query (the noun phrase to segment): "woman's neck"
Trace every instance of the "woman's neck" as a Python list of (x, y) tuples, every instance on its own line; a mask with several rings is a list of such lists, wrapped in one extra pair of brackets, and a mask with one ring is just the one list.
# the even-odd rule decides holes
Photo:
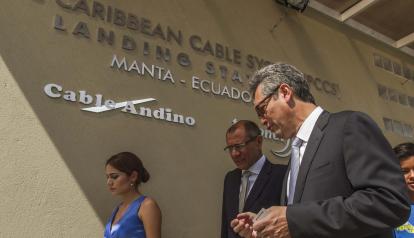
[(131, 203), (136, 199), (142, 195), (138, 192), (140, 191), (132, 191), (128, 193), (123, 195), (122, 198), (122, 205), (127, 206)]

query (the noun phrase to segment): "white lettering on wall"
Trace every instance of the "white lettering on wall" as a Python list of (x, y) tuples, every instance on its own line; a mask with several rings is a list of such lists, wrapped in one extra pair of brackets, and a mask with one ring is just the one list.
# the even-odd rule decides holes
[(154, 110), (150, 108), (140, 106), (137, 111), (136, 105), (157, 100), (153, 98), (149, 98), (134, 100), (130, 100), (122, 102), (116, 102), (110, 99), (104, 100), (104, 96), (101, 94), (96, 94), (93, 96), (85, 90), (80, 90), (76, 92), (72, 90), (66, 90), (62, 96), (63, 87), (57, 84), (50, 83), (44, 86), (44, 91), (46, 95), (52, 98), (62, 98), (67, 101), (71, 102), (75, 102), (77, 101), (85, 105), (89, 105), (94, 103), (94, 106), (85, 108), (81, 108), (81, 110), (90, 112), (99, 113), (120, 108), (122, 112), (134, 115), (152, 118), (178, 124), (184, 124), (188, 126), (193, 126), (197, 123), (193, 116), (185, 116), (181, 114), (175, 113), (169, 108), (160, 107)]

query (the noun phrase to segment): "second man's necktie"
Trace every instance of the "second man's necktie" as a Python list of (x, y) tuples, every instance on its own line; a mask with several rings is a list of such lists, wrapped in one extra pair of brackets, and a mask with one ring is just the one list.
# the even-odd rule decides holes
[(251, 174), (251, 172), (247, 170), (246, 170), (242, 172), (241, 184), (241, 188), (239, 196), (239, 212), (242, 212), (244, 207), (245, 201), (247, 197), (249, 185), (249, 178)]

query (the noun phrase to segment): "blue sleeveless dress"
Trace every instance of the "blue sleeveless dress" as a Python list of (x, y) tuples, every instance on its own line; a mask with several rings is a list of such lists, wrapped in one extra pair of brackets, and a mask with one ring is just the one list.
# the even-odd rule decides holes
[(143, 222), (138, 218), (138, 212), (142, 203), (146, 197), (142, 196), (133, 201), (116, 225), (114, 223), (111, 230), (111, 225), (119, 208), (119, 206), (116, 207), (106, 225), (104, 234), (104, 238), (146, 238)]

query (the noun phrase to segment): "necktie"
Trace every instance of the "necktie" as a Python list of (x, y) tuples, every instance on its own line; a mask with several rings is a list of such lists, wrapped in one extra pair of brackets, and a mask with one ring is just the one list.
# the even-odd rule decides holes
[(294, 196), (296, 183), (299, 169), (300, 165), (300, 147), (303, 141), (300, 138), (296, 137), (295, 138), (292, 143), (291, 157), (290, 166), (290, 174), (289, 189), (288, 204), (292, 204)]
[(249, 177), (251, 174), (251, 172), (247, 170), (242, 172), (241, 185), (241, 190), (239, 196), (239, 212), (242, 212), (244, 207), (245, 201), (247, 196), (249, 185)]

